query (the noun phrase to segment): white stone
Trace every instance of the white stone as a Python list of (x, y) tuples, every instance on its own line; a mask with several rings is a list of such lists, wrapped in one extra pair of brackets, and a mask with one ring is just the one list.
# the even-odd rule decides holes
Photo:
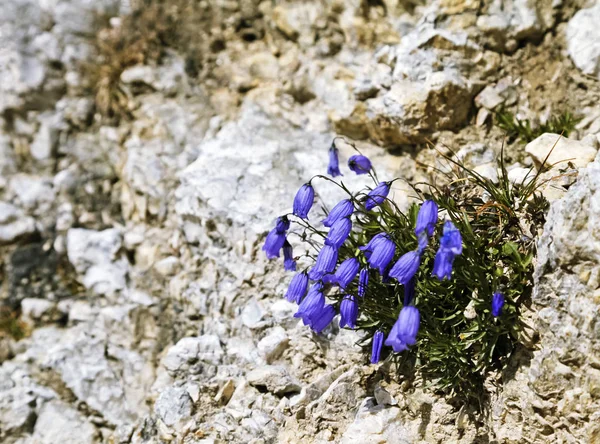
[(576, 140), (566, 138), (558, 134), (546, 133), (527, 144), (525, 150), (532, 158), (539, 168), (542, 164), (552, 149), (552, 151), (546, 162), (546, 166), (556, 165), (559, 169), (567, 167), (567, 160), (579, 168), (584, 167), (594, 159), (598, 151), (595, 147), (590, 146)]
[(95, 444), (100, 438), (99, 434), (96, 429), (80, 412), (64, 402), (57, 400), (53, 400), (43, 405), (38, 415), (33, 432), (31, 444), (36, 443), (86, 444)]
[(39, 320), (41, 319), (56, 307), (54, 303), (50, 301), (45, 299), (33, 298), (26, 298), (21, 301), (21, 306), (22, 314), (26, 317), (33, 320)]
[(536, 175), (535, 169), (530, 168), (516, 167), (508, 171), (508, 178), (511, 183), (516, 184), (525, 184)]
[(257, 347), (259, 351), (268, 363), (270, 363), (278, 358), (288, 346), (289, 342), (289, 338), (285, 331), (282, 327), (278, 326), (272, 329), (269, 334), (260, 340)]
[(173, 256), (171, 256), (160, 260), (154, 264), (155, 270), (160, 274), (164, 276), (172, 276), (176, 274), (180, 268), (180, 264), (179, 259)]
[(249, 372), (246, 376), (248, 383), (253, 386), (264, 386), (268, 391), (277, 395), (281, 395), (294, 392), (299, 392), (301, 388), (299, 382), (294, 379), (283, 366), (275, 366), (270, 365), (266, 366), (263, 366)]
[(569, 55), (577, 67), (587, 74), (600, 78), (600, 25), (600, 3), (596, 2), (595, 6), (585, 9), (581, 9), (575, 13), (568, 23), (566, 30), (566, 38)]
[(352, 444), (356, 443), (367, 444), (380, 444), (384, 443), (407, 444), (414, 442), (414, 438), (406, 427), (402, 423), (401, 410), (396, 407), (382, 408), (369, 405), (369, 400), (366, 400), (359, 410), (354, 421), (345, 431), (340, 440), (340, 444)]
[(36, 227), (34, 219), (25, 215), (20, 209), (8, 203), (0, 201), (0, 244), (4, 244), (11, 243), (20, 238), (35, 233)]

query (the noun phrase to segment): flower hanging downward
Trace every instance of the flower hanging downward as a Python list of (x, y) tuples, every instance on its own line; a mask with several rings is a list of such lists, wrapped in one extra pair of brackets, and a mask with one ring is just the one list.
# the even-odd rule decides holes
[(360, 297), (364, 297), (368, 285), (369, 277), (369, 272), (368, 268), (364, 267), (366, 268), (361, 269), (359, 276), (358, 290), (358, 294)]
[(401, 352), (408, 349), (408, 347), (415, 344), (419, 328), (420, 318), (419, 310), (413, 306), (405, 306), (401, 311), (397, 320), (389, 334), (385, 344), (392, 347), (395, 352)]
[(302, 272), (295, 275), (292, 279), (289, 286), (285, 296), (288, 301), (293, 302), (300, 303), (307, 291), (308, 285), (309, 280), (306, 272)]
[(365, 201), (365, 206), (366, 210), (370, 210), (377, 206), (382, 204), (389, 193), (390, 189), (390, 182), (381, 182), (378, 186), (369, 192)]
[(375, 241), (372, 248), (372, 252), (368, 260), (370, 266), (379, 269), (380, 274), (384, 275), (389, 262), (393, 259), (395, 251), (395, 243), (386, 235)]
[(356, 258), (349, 258), (344, 261), (338, 268), (335, 273), (334, 281), (341, 289), (345, 289), (349, 284), (356, 276), (360, 265)]
[(307, 218), (314, 201), (314, 191), (313, 187), (309, 184), (304, 184), (298, 191), (294, 199), (293, 206), (293, 214), (303, 219)]
[(430, 200), (425, 200), (421, 206), (418, 213), (415, 231), (415, 233), (417, 236), (422, 232), (426, 232), (430, 238), (433, 234), (438, 217), (438, 206), (434, 201)]
[(350, 234), (352, 227), (352, 223), (349, 218), (342, 218), (333, 224), (325, 240), (325, 245), (330, 245), (336, 248), (340, 248)]
[(370, 160), (366, 156), (360, 155), (355, 155), (350, 157), (348, 164), (349, 168), (358, 175), (368, 174), (372, 166)]
[(337, 264), (338, 252), (335, 247), (329, 245), (325, 245), (321, 250), (317, 258), (316, 262), (314, 266), (310, 271), (308, 275), (311, 280), (318, 280), (322, 278), (326, 273), (331, 273), (335, 268), (336, 262)]
[(340, 304), (340, 328), (346, 326), (353, 329), (356, 327), (356, 321), (358, 317), (358, 306), (354, 295), (345, 295), (343, 299)]
[(453, 262), (456, 256), (462, 254), (462, 237), (459, 230), (454, 225), (451, 221), (446, 221), (444, 225), (443, 234), (440, 240), (440, 246), (434, 259), (434, 263), (432, 275), (437, 277), (440, 281), (446, 278), (450, 279), (452, 271)]
[(419, 268), (420, 262), (420, 254), (416, 251), (410, 251), (401, 256), (391, 269), (388, 275), (395, 278), (402, 284), (406, 286), (413, 277)]
[(385, 336), (384, 337), (384, 333), (378, 330), (373, 337), (372, 347), (372, 351), (370, 361), (373, 364), (380, 362), (380, 356)]
[(291, 245), (286, 239), (283, 246), (284, 260), (284, 269), (287, 271), (295, 271), (296, 269), (296, 262), (293, 256), (293, 250)]
[(320, 283), (317, 283), (312, 286), (307, 295), (298, 306), (298, 311), (294, 315), (294, 317), (302, 318), (304, 325), (311, 325), (311, 316), (321, 310), (325, 304), (325, 299), (322, 291), (322, 287)]
[(335, 308), (331, 305), (325, 305), (321, 310), (315, 311), (311, 317), (311, 327), (315, 333), (320, 334), (332, 321), (336, 314)]
[(354, 207), (352, 201), (348, 199), (346, 199), (339, 202), (331, 211), (328, 215), (322, 222), (325, 227), (331, 227), (334, 223), (343, 218), (350, 217), (354, 211)]
[(340, 171), (339, 166), (338, 149), (336, 148), (334, 142), (329, 149), (329, 161), (327, 173), (332, 177), (341, 176), (342, 174)]
[(492, 297), (492, 314), (495, 318), (496, 317), (500, 316), (502, 313), (502, 309), (504, 305), (505, 301), (505, 298), (503, 294), (499, 292), (495, 292)]
[(279, 233), (276, 227), (269, 232), (267, 236), (264, 244), (262, 248), (265, 252), (268, 259), (279, 257), (279, 253), (284, 244), (286, 240), (286, 235), (283, 233)]

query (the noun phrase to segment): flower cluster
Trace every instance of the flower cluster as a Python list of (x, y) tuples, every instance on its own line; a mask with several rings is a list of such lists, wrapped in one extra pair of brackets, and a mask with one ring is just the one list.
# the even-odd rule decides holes
[[(446, 306), (452, 306), (454, 294), (461, 298), (460, 306), (465, 308), (474, 289), (473, 284), (497, 275), (496, 266), (479, 263), (473, 245), (464, 242), (465, 226), (471, 236), (473, 232), (464, 213), (458, 212), (451, 201), (426, 197), (418, 207), (415, 203), (406, 215), (388, 198), (394, 181), (379, 181), (368, 158), (360, 153), (349, 158), (347, 167), (358, 175), (368, 175), (375, 181), (372, 188), (355, 193), (348, 190), (345, 185), (323, 176), (316, 176), (298, 190), (293, 201), (292, 212), (277, 218), (274, 228), (268, 233), (263, 248), (268, 259), (278, 258), (283, 249), (284, 270), (297, 272), (292, 278), (285, 296), (288, 301), (299, 304), (295, 316), (317, 333), (321, 333), (339, 314), (339, 326), (353, 329), (360, 328), (370, 333), (371, 363), (379, 362), (386, 346), (397, 354), (420, 346), (419, 333), (424, 321), (428, 326), (440, 319), (452, 319), (460, 315), (464, 320), (452, 324), (466, 326), (458, 340), (474, 335), (473, 326), (460, 310), (448, 318)], [(321, 180), (338, 185), (348, 195), (340, 201), (317, 223), (309, 223), (309, 214), (313, 209), (316, 194), (312, 183)], [(300, 226), (299, 238), (316, 251), (302, 254), (310, 259), (310, 265), (300, 271), (287, 238), (291, 221)], [(498, 321), (507, 298), (493, 287), (502, 280), (494, 278), (494, 283), (482, 285), (486, 292), (487, 308), (480, 309), (481, 314)], [(334, 142), (329, 149), (329, 162), (327, 173), (333, 178), (341, 176), (338, 150)], [(445, 329), (434, 329), (427, 332), (427, 346), (440, 348), (447, 347), (430, 339)], [(462, 259), (464, 243), (469, 256)], [(498, 252), (494, 246), (482, 251)], [(475, 213), (474, 221), (478, 223), (479, 213)], [(502, 326), (498, 323), (497, 331), (504, 331)], [(498, 334), (491, 332), (489, 336), (497, 338)], [(465, 351), (471, 346), (466, 343)]]

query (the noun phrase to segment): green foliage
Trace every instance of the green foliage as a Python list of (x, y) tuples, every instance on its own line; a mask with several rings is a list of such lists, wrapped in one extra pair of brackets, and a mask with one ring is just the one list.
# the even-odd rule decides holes
[(519, 119), (512, 112), (505, 110), (501, 110), (496, 113), (496, 124), (505, 131), (510, 141), (518, 140), (522, 143), (527, 143), (545, 133), (552, 133), (561, 134), (566, 138), (573, 131), (576, 125), (580, 120), (567, 111), (557, 116), (553, 116), (544, 124), (533, 126), (529, 119)]
[(7, 307), (0, 307), (0, 337), (7, 335), (11, 337), (16, 340), (22, 339), (28, 335), (28, 331), (27, 327), (18, 317), (17, 313), (11, 310)]
[[(497, 184), (469, 169), (451, 157), (446, 157), (454, 166), (453, 172), (445, 176), (445, 185), (417, 184), (412, 188), (423, 199), (432, 199), (461, 232), (463, 240), (463, 253), (454, 260), (452, 279), (440, 281), (432, 276), (434, 257), (439, 245), (442, 224), (440, 220), (424, 254), (416, 278), (416, 292), (414, 304), (420, 311), (421, 321), (416, 345), (399, 355), (384, 347), (389, 359), (396, 360), (401, 371), (419, 375), (429, 385), (464, 402), (480, 404), (485, 395), (484, 380), (489, 371), (502, 368), (519, 339), (521, 327), (520, 315), (523, 305), (528, 303), (533, 283), (532, 274), (536, 243), (535, 237), (544, 220), (547, 203), (536, 191), (538, 177), (521, 184), (510, 184), (502, 159), (499, 163), (500, 177)], [(350, 257), (357, 257), (363, 266), (367, 265), (363, 252), (357, 248), (382, 231), (388, 233), (396, 244), (395, 262), (404, 253), (417, 249), (417, 239), (414, 233), (419, 205), (413, 204), (405, 215), (389, 199), (376, 210), (366, 211), (362, 203), (363, 193), (353, 195), (341, 182), (341, 187), (351, 196), (357, 209), (350, 238), (339, 250), (339, 263)], [(360, 313), (357, 328), (368, 332), (362, 342), (366, 349), (370, 347), (373, 334), (378, 330), (389, 333), (397, 319), (404, 300), (404, 287), (393, 279), (385, 281), (376, 270), (370, 270), (369, 285), (364, 299), (357, 297)], [(507, 299), (502, 314), (496, 318), (491, 315), (491, 298), (495, 291), (501, 291)], [(334, 290), (327, 295), (339, 305), (345, 294), (358, 294), (356, 279), (345, 291)], [(307, 225), (303, 237), (318, 246), (318, 240), (326, 233)]]

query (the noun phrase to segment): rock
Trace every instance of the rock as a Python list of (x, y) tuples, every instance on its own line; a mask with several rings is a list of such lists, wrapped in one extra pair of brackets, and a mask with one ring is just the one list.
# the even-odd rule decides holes
[(85, 287), (101, 295), (110, 295), (122, 290), (126, 287), (126, 278), (129, 268), (127, 259), (120, 254), (122, 243), (122, 235), (119, 229), (109, 229), (102, 231), (97, 231), (78, 228), (70, 228), (67, 233), (67, 254), (70, 262), (82, 277), (81, 281)]
[(206, 367), (215, 366), (219, 364), (224, 353), (220, 343), (219, 338), (215, 335), (204, 335), (196, 338), (189, 337), (181, 339), (172, 347), (168, 351), (162, 362), (163, 367), (171, 374), (175, 376), (179, 374), (200, 374), (206, 371)]
[(508, 178), (511, 183), (516, 184), (526, 184), (530, 180), (534, 178), (536, 174), (535, 170), (530, 168), (516, 167), (508, 170)]
[(30, 147), (30, 152), (33, 158), (39, 161), (49, 160), (55, 153), (58, 141), (60, 121), (60, 117), (52, 113), (39, 116), (40, 125), (39, 129)]
[(44, 299), (26, 298), (21, 301), (21, 310), (24, 317), (37, 321), (43, 320), (48, 321), (57, 320), (57, 314), (59, 318), (61, 314), (57, 312), (55, 303)]
[(282, 327), (277, 326), (272, 329), (267, 336), (266, 336), (259, 341), (258, 346), (259, 352), (269, 364), (278, 358), (288, 346), (289, 342), (289, 339), (285, 331)]
[(164, 276), (171, 276), (175, 275), (178, 271), (180, 267), (180, 263), (177, 257), (171, 256), (166, 258), (162, 259), (154, 264), (155, 270), (160, 274)]
[(579, 168), (584, 167), (594, 159), (598, 150), (594, 147), (582, 143), (582, 142), (563, 137), (557, 134), (545, 133), (540, 136), (526, 145), (525, 150), (532, 158), (538, 167), (540, 167), (552, 149), (552, 151), (546, 162), (546, 166), (551, 166), (556, 164), (558, 168), (563, 168), (567, 167), (567, 161)]
[(231, 398), (235, 390), (235, 384), (233, 380), (229, 379), (219, 390), (215, 398), (215, 402), (222, 404), (227, 404)]
[(268, 365), (253, 370), (246, 375), (247, 380), (250, 385), (256, 387), (263, 387), (268, 391), (276, 395), (281, 396), (288, 393), (299, 392), (301, 388), (299, 383), (293, 378), (292, 378), (284, 367)]
[(598, 26), (600, 19), (600, 4), (597, 3), (590, 8), (578, 10), (569, 21), (566, 30), (566, 37), (568, 53), (576, 66), (584, 73), (590, 75), (600, 78), (600, 29)]
[(20, 209), (8, 203), (0, 201), (0, 244), (9, 244), (14, 242), (21, 238), (34, 234), (36, 231), (36, 225), (34, 219), (25, 215)]
[(396, 407), (383, 408), (383, 406), (376, 407), (373, 403), (373, 399), (369, 398), (364, 401), (359, 410), (354, 421), (346, 430), (342, 436), (340, 442), (341, 444), (362, 443), (370, 443), (375, 444), (391, 442), (399, 444), (408, 444), (414, 442), (415, 438), (402, 423), (400, 409)]
[(242, 322), (246, 327), (251, 328), (260, 328), (263, 324), (262, 320), (266, 313), (266, 311), (260, 303), (253, 297), (244, 307), (241, 313), (241, 318)]
[(485, 164), (476, 166), (473, 171), (483, 177), (488, 179), (494, 183), (498, 183), (498, 171), (497, 164)]
[(163, 389), (160, 394), (155, 403), (154, 410), (158, 417), (168, 426), (174, 426), (191, 417), (192, 411), (192, 401), (187, 391), (184, 387), (170, 387), (172, 388)]
[(37, 216), (43, 215), (49, 211), (53, 204), (55, 195), (53, 187), (52, 181), (46, 178), (33, 175), (23, 174), (19, 173), (12, 176), (9, 183), (9, 192), (14, 196), (14, 200), (22, 208), (31, 212)]
[(515, 104), (518, 98), (518, 93), (510, 78), (504, 78), (495, 85), (487, 85), (475, 98), (475, 103), (478, 107), (482, 107), (492, 111), (503, 105), (504, 106), (510, 106)]
[[(600, 234), (597, 229), (600, 224), (600, 157), (587, 167), (580, 169), (577, 182), (569, 188), (563, 198), (552, 203), (538, 247), (538, 255), (534, 273), (534, 288), (532, 300), (537, 313), (533, 327), (541, 336), (531, 354), (521, 359), (529, 365), (519, 366), (515, 376), (507, 382), (501, 396), (493, 407), (495, 419), (494, 428), (503, 433), (495, 434), (502, 439), (512, 438), (516, 443), (534, 439), (539, 430), (544, 430), (544, 441), (593, 442), (598, 435), (599, 403), (597, 392), (599, 373), (597, 369), (600, 363), (592, 351), (600, 348), (596, 315), (600, 310), (599, 286), (600, 282)], [(559, 417), (577, 417), (582, 419), (566, 429), (556, 426)], [(503, 427), (504, 423), (514, 425), (507, 430)]]
[(68, 404), (58, 400), (53, 400), (43, 405), (39, 412), (31, 438), (31, 440), (25, 442), (38, 443), (53, 443), (76, 444), (92, 444), (97, 442), (100, 438), (98, 431), (81, 413), (74, 409)]

